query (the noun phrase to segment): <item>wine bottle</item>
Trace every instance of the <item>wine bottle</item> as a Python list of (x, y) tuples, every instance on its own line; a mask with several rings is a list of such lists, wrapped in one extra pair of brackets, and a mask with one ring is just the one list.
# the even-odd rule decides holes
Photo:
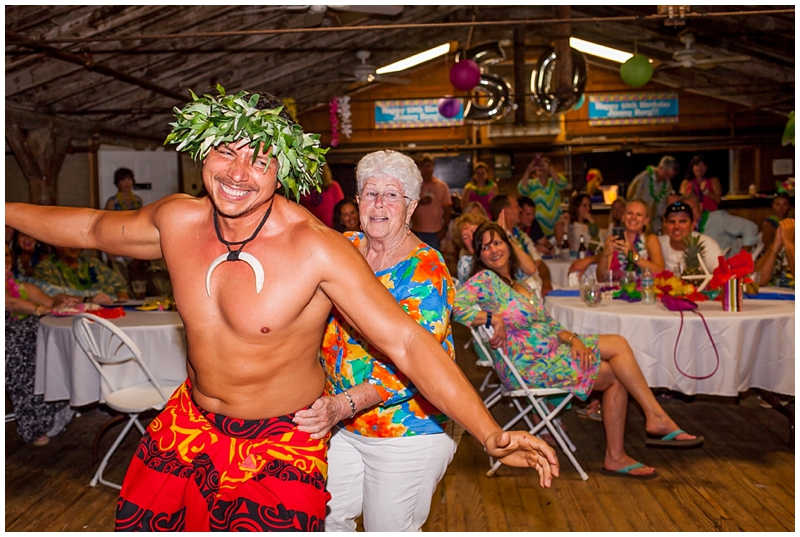
[(581, 234), (580, 239), (580, 241), (578, 251), (578, 259), (583, 259), (586, 257), (587, 253), (587, 248), (585, 244), (584, 238)]
[(565, 260), (569, 260), (570, 256), (570, 247), (568, 239), (568, 234), (564, 232), (561, 247), (561, 257)]

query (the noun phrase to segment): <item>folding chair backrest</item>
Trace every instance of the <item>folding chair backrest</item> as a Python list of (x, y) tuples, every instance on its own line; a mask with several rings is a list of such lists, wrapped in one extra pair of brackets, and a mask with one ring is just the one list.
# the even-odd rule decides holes
[(119, 328), (109, 321), (93, 314), (82, 313), (75, 316), (73, 323), (73, 334), (78, 344), (97, 370), (103, 380), (111, 391), (116, 391), (125, 387), (117, 385), (111, 381), (104, 371), (103, 365), (119, 364), (130, 361), (134, 361), (144, 373), (166, 403), (168, 399), (157, 379), (152, 373), (147, 365), (142, 359), (141, 352), (136, 344)]

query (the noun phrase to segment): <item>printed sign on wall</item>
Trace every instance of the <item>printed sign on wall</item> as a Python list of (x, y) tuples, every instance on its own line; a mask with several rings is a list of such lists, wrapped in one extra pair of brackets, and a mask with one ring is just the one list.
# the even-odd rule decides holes
[(679, 109), (679, 99), (677, 93), (628, 93), (624, 94), (605, 94), (589, 96), (589, 126), (618, 126), (678, 123)]
[(382, 129), (421, 128), (458, 126), (463, 125), (463, 107), (454, 118), (446, 118), (439, 113), (438, 106), (438, 99), (417, 99), (415, 100), (405, 100), (375, 101), (375, 129)]

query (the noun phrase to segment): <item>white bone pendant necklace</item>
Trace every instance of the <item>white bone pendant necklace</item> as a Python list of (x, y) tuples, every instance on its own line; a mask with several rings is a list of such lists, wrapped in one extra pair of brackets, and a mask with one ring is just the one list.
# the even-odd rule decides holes
[[(208, 296), (211, 297), (210, 284), (211, 276), (216, 267), (226, 261), (243, 261), (249, 265), (254, 271), (256, 282), (256, 293), (259, 294), (263, 286), (264, 280), (264, 271), (262, 266), (256, 257), (251, 254), (242, 251), (245, 245), (254, 239), (259, 233), (269, 217), (274, 203), (274, 196), (273, 200), (260, 223), (252, 235), (247, 239), (243, 241), (231, 242), (225, 240), (222, 236), (219, 227), (217, 217), (217, 211), (214, 207), (213, 217), (215, 230), (218, 240), (226, 246), (228, 252), (219, 256), (210, 265), (206, 275), (206, 288)], [(230, 249), (232, 245), (239, 245), (239, 250), (234, 250)]]

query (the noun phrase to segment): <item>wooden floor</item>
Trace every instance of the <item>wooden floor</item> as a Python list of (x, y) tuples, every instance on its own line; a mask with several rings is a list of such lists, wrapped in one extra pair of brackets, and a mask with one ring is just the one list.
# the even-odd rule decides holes
[[(493, 479), (485, 476), (489, 460), (473, 437), (464, 435), (456, 455), (434, 497), (425, 531), (795, 531), (795, 451), (787, 446), (789, 431), (786, 418), (773, 410), (759, 407), (754, 396), (747, 396), (738, 403), (731, 399), (699, 397), (692, 401), (660, 399), (669, 413), (687, 430), (705, 435), (705, 447), (685, 451), (644, 448), (643, 414), (635, 404), (629, 404), (626, 448), (633, 457), (657, 468), (659, 478), (645, 481), (607, 477), (599, 473), (604, 449), (603, 424), (579, 418), (570, 410), (563, 421), (577, 447), (576, 457), (590, 476), (584, 483), (563, 455), (559, 455), (563, 473), (549, 490), (540, 489), (535, 472), (503, 467)], [(98, 408), (87, 410), (43, 449), (25, 445), (17, 438), (14, 423), (6, 424), (5, 531), (112, 531), (117, 492), (105, 486), (88, 487), (95, 468), (91, 460), (91, 446), (94, 433), (109, 417)], [(469, 332), (457, 325), (455, 332), (460, 364), (477, 387), (486, 371), (475, 367), (473, 351), (462, 349)], [(120, 481), (135, 445), (133, 437), (123, 444), (106, 477)], [(119, 426), (104, 436), (101, 453), (108, 448), (119, 430)], [(493, 411), (500, 421), (509, 417), (509, 408), (501, 403)]]

